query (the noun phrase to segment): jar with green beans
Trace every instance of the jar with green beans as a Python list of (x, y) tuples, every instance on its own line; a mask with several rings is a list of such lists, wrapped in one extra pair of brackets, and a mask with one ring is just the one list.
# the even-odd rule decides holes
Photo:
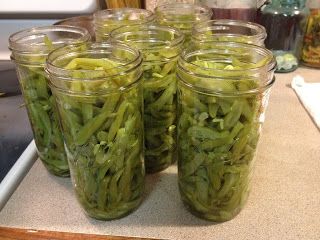
[(109, 35), (112, 30), (122, 26), (125, 26), (139, 24), (145, 24), (150, 23), (154, 21), (154, 16), (153, 12), (145, 9), (131, 8), (113, 8), (111, 9), (101, 10), (94, 13), (94, 21), (96, 41), (99, 42), (105, 41), (109, 39)]
[(174, 3), (164, 4), (159, 6), (155, 8), (156, 22), (161, 25), (169, 26), (174, 27), (178, 29), (185, 34), (185, 40), (184, 45), (186, 46), (190, 43), (191, 36), (193, 25), (199, 22), (210, 20), (212, 16), (212, 10), (205, 5), (179, 2)]
[(222, 19), (217, 20), (211, 20), (203, 22), (198, 23), (194, 25), (192, 33), (192, 41), (196, 42), (215, 41), (222, 41), (239, 42), (261, 46), (264, 46), (264, 41), (267, 35), (264, 27), (256, 23), (248, 22), (238, 20)]
[(147, 173), (157, 172), (166, 168), (177, 158), (175, 157), (176, 149), (176, 62), (181, 51), (184, 38), (182, 33), (177, 29), (165, 26), (154, 25), (142, 26), (144, 25), (138, 25), (134, 26), (127, 26), (121, 27), (111, 32), (109, 40), (125, 43), (140, 50), (143, 56), (143, 72), (144, 118), (145, 156), (145, 163)]
[(47, 84), (47, 79), (44, 68), (47, 55), (55, 48), (69, 44), (81, 44), (86, 42), (91, 38), (87, 30), (80, 28), (64, 26), (47, 26), (28, 29), (16, 33), (10, 36), (9, 41), (9, 47), (12, 52), (11, 59), (16, 63), (16, 69), (32, 129), (39, 157), (49, 172), (55, 175), (65, 177), (69, 176), (69, 169), (62, 136), (59, 125), (53, 97), (50, 89)]
[(229, 42), (213, 42), (209, 43), (192, 45), (182, 53), (177, 65), (178, 87), (178, 136), (177, 140), (178, 152), (178, 174), (180, 194), (183, 201), (192, 213), (204, 219), (218, 222), (230, 220), (238, 214), (245, 204), (249, 192), (255, 153), (271, 87), (274, 82), (275, 61), (272, 54), (269, 50), (253, 45)]
[(145, 172), (143, 156), (143, 127), (142, 106), (143, 102), (141, 56), (139, 52), (127, 46), (118, 44), (106, 44), (92, 43), (78, 47), (69, 46), (55, 50), (49, 55), (46, 67), (49, 76), (50, 86), (56, 101), (64, 138), (71, 175), (77, 198), (88, 215), (96, 219), (107, 220), (119, 218), (128, 214), (138, 207), (142, 199)]

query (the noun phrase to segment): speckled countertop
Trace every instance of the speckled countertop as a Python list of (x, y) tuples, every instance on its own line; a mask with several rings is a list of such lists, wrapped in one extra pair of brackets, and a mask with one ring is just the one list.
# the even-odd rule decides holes
[(127, 236), (135, 236), (174, 239), (268, 239), (293, 239), (320, 240), (320, 222), (319, 218), (320, 206), (320, 133), (303, 107), (294, 92), (288, 85), (295, 74), (301, 74), (308, 82), (319, 81), (320, 71), (300, 68), (292, 74), (278, 74), (271, 95), (262, 136), (258, 149), (256, 166), (252, 184), (252, 190), (247, 205), (239, 215), (231, 221), (219, 224), (215, 224), (198, 219), (185, 210), (180, 200), (177, 185), (176, 167), (173, 166), (159, 174), (147, 176), (146, 198), (138, 210), (123, 219), (107, 222), (97, 221), (85, 216), (74, 197), (70, 180), (50, 176), (39, 161), (33, 167), (18, 188), (0, 214), (0, 226), (60, 231), (65, 231)]

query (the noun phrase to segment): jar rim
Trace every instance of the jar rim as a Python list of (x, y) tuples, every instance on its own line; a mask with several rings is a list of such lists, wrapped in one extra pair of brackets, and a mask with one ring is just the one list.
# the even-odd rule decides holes
[(217, 33), (212, 35), (221, 36), (231, 36), (229, 37), (238, 36), (245, 36), (245, 37), (250, 39), (255, 38), (262, 40), (266, 39), (267, 35), (265, 27), (259, 24), (252, 22), (244, 21), (240, 20), (222, 19), (217, 19), (213, 20), (203, 21), (195, 24), (192, 31), (192, 37), (193, 39), (201, 41), (202, 39), (198, 36), (209, 30), (216, 30), (216, 27), (220, 27), (237, 26), (246, 28), (251, 30), (255, 32), (251, 35), (245, 35), (234, 33)]
[[(171, 22), (182, 21), (179, 19), (177, 19), (177, 16), (182, 15), (189, 15), (187, 14), (181, 14), (181, 9), (192, 9), (196, 11), (194, 14), (200, 18), (205, 18), (203, 17), (211, 18), (213, 14), (212, 10), (208, 7), (205, 5), (197, 3), (196, 3), (175, 2), (173, 3), (162, 4), (156, 7), (154, 11), (157, 18), (160, 15), (164, 14), (166, 17), (165, 21)], [(171, 17), (169, 14), (165, 14), (171, 11), (169, 10), (174, 10), (173, 13), (174, 13)], [(193, 24), (194, 20), (187, 20), (183, 22), (189, 22)]]
[[(124, 44), (114, 43), (87, 43), (84, 45), (74, 45), (64, 46), (56, 49), (49, 54), (47, 60), (45, 67), (46, 73), (60, 81), (65, 81), (80, 80), (85, 83), (85, 82), (100, 81), (105, 81), (106, 79), (121, 75), (124, 75), (136, 69), (141, 65), (142, 61), (141, 53), (139, 51)], [(77, 72), (88, 73), (96, 73), (102, 70), (74, 70), (66, 69), (55, 64), (55, 60), (63, 60), (57, 58), (62, 57), (70, 57), (70, 55), (80, 53), (103, 53), (102, 49), (106, 50), (110, 50), (119, 49), (126, 51), (130, 51), (133, 55), (133, 59), (128, 60), (127, 62), (118, 66), (109, 69), (118, 69), (115, 75), (114, 73), (101, 77), (95, 77), (88, 79), (77, 77), (72, 77), (73, 73)], [(139, 81), (139, 77), (132, 82), (125, 86), (119, 86), (119, 89), (107, 89), (92, 93), (98, 93), (105, 92), (107, 93), (119, 90), (123, 90), (128, 88)], [(56, 88), (65, 91), (72, 93), (81, 94), (81, 92), (74, 92), (68, 89), (60, 88), (53, 84), (52, 84), (50, 79), (50, 84)], [(88, 48), (79, 52), (79, 49), (84, 48), (85, 45)]]
[[(84, 28), (72, 26), (62, 25), (53, 25), (49, 26), (34, 27), (27, 29), (22, 30), (12, 34), (9, 38), (9, 50), (20, 53), (27, 54), (47, 55), (51, 51), (45, 43), (41, 40), (41, 44), (30, 44), (30, 42), (25, 42), (23, 41), (28, 39), (35, 40), (39, 37), (44, 38), (46, 35), (46, 33), (55, 32), (62, 32), (79, 34), (79, 38), (72, 39), (72, 44), (85, 42), (90, 40), (90, 35), (88, 31)], [(61, 41), (52, 43), (54, 48), (60, 47), (65, 44), (69, 42), (59, 40)]]
[[(172, 27), (168, 26), (156, 25), (158, 24), (143, 25), (138, 24), (136, 25), (126, 26), (122, 26), (111, 31), (110, 36), (110, 40), (113, 41), (126, 44), (127, 42), (123, 40), (119, 40), (119, 37), (124, 37), (128, 36), (129, 33), (139, 34), (143, 33), (145, 30), (149, 35), (150, 31), (161, 31), (170, 33), (177, 36), (173, 39), (171, 39), (165, 42), (164, 46), (160, 46), (154, 47), (149, 48), (147, 45), (144, 47), (138, 49), (141, 50), (149, 50), (147, 49), (157, 50), (165, 48), (169, 48), (176, 47), (183, 44), (184, 39), (184, 35), (179, 29)], [(149, 39), (147, 38), (143, 40), (153, 42), (151, 41), (155, 39)], [(136, 28), (134, 32), (130, 31), (134, 28)], [(172, 57), (173, 58), (177, 56)]]
[[(110, 18), (112, 16), (116, 16), (122, 13), (141, 13), (145, 15), (146, 17), (143, 22), (148, 22), (154, 20), (155, 17), (152, 11), (146, 9), (132, 8), (109, 8), (111, 9), (106, 9), (98, 11), (96, 11), (93, 15), (94, 21), (96, 25), (100, 25), (99, 22)], [(135, 20), (130, 20), (134, 22), (138, 19), (133, 19)]]
[[(258, 46), (250, 44), (234, 42), (210, 42), (211, 48), (209, 49), (204, 49), (200, 47), (196, 47), (197, 49), (188, 53), (193, 46), (190, 46), (182, 52), (178, 61), (177, 68), (181, 71), (191, 76), (202, 78), (205, 78), (221, 80), (225, 79), (228, 80), (242, 80), (244, 75), (245, 77), (254, 79), (258, 77), (252, 77), (257, 75), (261, 77), (260, 72), (264, 72), (273, 74), (276, 68), (276, 62), (274, 57), (271, 51), (265, 48)], [(188, 62), (188, 58), (197, 54), (202, 53), (215, 53), (218, 48), (215, 49), (214, 46), (226, 47), (231, 47), (235, 49), (245, 48), (255, 50), (253, 51), (257, 53), (263, 54), (267, 57), (267, 61), (264, 65), (257, 67), (248, 68), (239, 70), (235, 69), (230, 70), (222, 69), (215, 69), (207, 67), (204, 67)], [(228, 93), (232, 95), (237, 95), (252, 94), (271, 87), (275, 80), (273, 78), (267, 79), (264, 84), (260, 85), (255, 88), (248, 90), (240, 90), (236, 92)], [(186, 85), (195, 89), (200, 92), (212, 93), (217, 94), (226, 94), (226, 92), (219, 91), (211, 89), (207, 89), (185, 81), (177, 74), (178, 78)], [(210, 72), (214, 70), (216, 74), (215, 77), (209, 74), (197, 73), (190, 71), (185, 65), (186, 65)], [(232, 73), (235, 75), (226, 77), (224, 76), (226, 72)], [(250, 72), (249, 77), (243, 74), (249, 72)]]
[(53, 25), (64, 25), (64, 23), (72, 21), (72, 22), (77, 20), (78, 21), (88, 21), (93, 22), (93, 16), (92, 14), (89, 14), (85, 15), (80, 15), (72, 17), (62, 19), (54, 23)]

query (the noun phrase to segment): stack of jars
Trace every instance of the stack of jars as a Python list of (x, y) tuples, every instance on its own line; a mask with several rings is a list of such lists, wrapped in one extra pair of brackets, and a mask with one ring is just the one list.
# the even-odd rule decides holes
[(29, 29), (13, 34), (9, 39), (12, 58), (16, 66), (40, 158), (50, 172), (59, 176), (68, 176), (69, 168), (77, 198), (88, 215), (96, 219), (108, 220), (123, 217), (137, 208), (143, 199), (145, 172), (154, 173), (165, 169), (178, 160), (178, 180), (181, 198), (190, 211), (196, 215), (211, 221), (224, 221), (232, 219), (242, 208), (247, 199), (257, 143), (271, 87), (274, 82), (275, 61), (271, 52), (263, 47), (266, 34), (262, 26), (248, 22), (224, 20), (211, 20), (211, 10), (204, 6), (182, 3), (175, 3), (157, 7), (154, 13), (140, 9), (109, 9), (94, 13), (96, 42), (90, 42), (89, 32), (83, 28), (66, 26), (52, 26)]

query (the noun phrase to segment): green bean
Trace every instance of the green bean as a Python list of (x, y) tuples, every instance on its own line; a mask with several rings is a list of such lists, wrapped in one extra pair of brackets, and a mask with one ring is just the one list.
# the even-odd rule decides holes
[(69, 169), (63, 143), (62, 134), (60, 130), (58, 118), (51, 92), (47, 85), (47, 81), (44, 70), (42, 66), (37, 67), (17, 65), (17, 69), (19, 76), (20, 85), (23, 93), (24, 99), (36, 144), (40, 159), (51, 174), (65, 177), (69, 176)]
[[(104, 220), (118, 218), (128, 214), (138, 206), (141, 201), (144, 184), (144, 167), (142, 158), (143, 142), (142, 100), (142, 84), (139, 84), (126, 90), (120, 90), (116, 93), (77, 95), (68, 94), (58, 91), (54, 91), (60, 116), (68, 157), (77, 197), (89, 216)], [(103, 66), (106, 72), (110, 70), (104, 65), (106, 61), (98, 59), (76, 58), (65, 65), (73, 70), (84, 69), (94, 69)], [(103, 84), (93, 84), (89, 81), (75, 81), (69, 85), (70, 89), (76, 88), (81, 90), (90, 88), (93, 92), (98, 92), (104, 88)], [(116, 81), (132, 81), (131, 76), (120, 76)], [(112, 61), (111, 66), (119, 66), (121, 62)]]
[[(181, 82), (178, 83), (178, 110), (179, 114), (178, 125), (178, 159), (179, 187), (182, 199), (194, 214), (206, 219), (216, 221), (225, 221), (231, 219), (239, 212), (246, 200), (248, 193), (248, 185), (250, 180), (253, 158), (259, 136), (259, 130), (260, 124), (259, 117), (261, 113), (259, 107), (263, 102), (261, 94), (249, 94), (240, 96), (229, 94), (229, 96), (219, 95), (210, 95), (194, 91)], [(231, 93), (237, 93), (239, 88), (248, 90), (256, 86), (252, 80), (243, 79), (235, 81), (224, 80), (227, 82), (216, 84), (217, 83), (202, 82), (189, 76), (185, 78), (183, 73), (178, 72), (179, 77), (186, 81), (199, 84), (218, 91), (222, 90)], [(209, 66), (211, 63), (203, 61), (201, 64)], [(224, 69), (229, 65), (219, 66)], [(218, 68), (219, 64), (214, 66)]]
[[(176, 61), (175, 59), (163, 64), (154, 63), (152, 64), (148, 63), (149, 70), (145, 70), (143, 75), (144, 83), (144, 120), (145, 142), (145, 160), (147, 172), (154, 172), (162, 170), (174, 162), (175, 141), (165, 141), (165, 139), (175, 139), (176, 111), (176, 86), (175, 69)], [(154, 56), (157, 61), (161, 57), (145, 53), (148, 56)]]

